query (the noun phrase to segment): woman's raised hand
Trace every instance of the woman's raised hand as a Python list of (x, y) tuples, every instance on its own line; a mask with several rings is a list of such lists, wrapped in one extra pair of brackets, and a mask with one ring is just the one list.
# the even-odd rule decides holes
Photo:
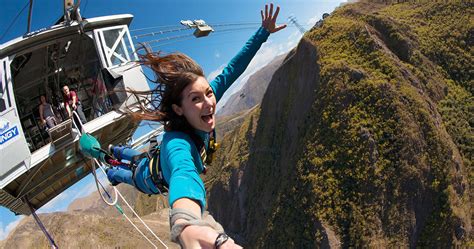
[(271, 33), (274, 33), (286, 27), (288, 25), (284, 24), (279, 26), (276, 25), (276, 20), (278, 16), (280, 9), (278, 5), (274, 14), (273, 11), (273, 3), (270, 4), (270, 8), (268, 11), (268, 4), (265, 5), (265, 11), (264, 13), (262, 9), (261, 11), (262, 23), (262, 27), (263, 27), (268, 31)]

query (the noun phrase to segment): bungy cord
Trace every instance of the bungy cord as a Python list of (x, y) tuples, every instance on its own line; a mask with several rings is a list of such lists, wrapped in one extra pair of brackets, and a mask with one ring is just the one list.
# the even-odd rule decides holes
[[(96, 163), (99, 167), (105, 176), (107, 175), (104, 169), (106, 166), (102, 165), (104, 164), (95, 158), (90, 161), (92, 161), (92, 172), (95, 179), (96, 186), (98, 191), (101, 198), (107, 205), (111, 206), (115, 206), (120, 213), (125, 216), (125, 217), (129, 222), (154, 248), (158, 248), (131, 220), (123, 211), (123, 210), (117, 202), (119, 195), (122, 200), (139, 220), (156, 239), (167, 249), (168, 247), (151, 229), (140, 217), (126, 200), (120, 192), (115, 186), (112, 186), (115, 193), (115, 197), (113, 202), (108, 202), (104, 197), (99, 188), (99, 183), (109, 198), (111, 198), (110, 194), (106, 190), (99, 181), (96, 172)], [(84, 126), (77, 113), (74, 110), (73, 113), (80, 125), (81, 129), (78, 128), (75, 122), (73, 122), (74, 126), (75, 126), (79, 133), (80, 138), (85, 131)]]

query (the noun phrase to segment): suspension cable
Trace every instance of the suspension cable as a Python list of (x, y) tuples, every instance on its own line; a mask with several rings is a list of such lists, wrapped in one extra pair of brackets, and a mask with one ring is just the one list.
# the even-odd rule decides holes
[[(107, 176), (105, 169), (108, 166), (104, 166), (103, 163), (94, 158), (93, 160), (92, 169), (93, 174), (96, 181), (96, 186), (102, 199), (107, 205), (111, 206), (115, 206), (120, 213), (126, 217), (126, 218), (132, 225), (142, 236), (146, 238), (148, 242), (152, 244), (156, 249), (157, 247), (131, 220), (123, 211), (117, 203), (117, 197), (114, 202), (107, 202), (100, 193), (99, 188), (97, 182), (99, 181), (96, 175), (95, 170), (96, 170), (95, 165), (96, 164), (98, 165), (104, 175)], [(115, 192), (122, 200), (128, 207), (132, 212), (140, 221), (155, 238), (167, 249), (168, 247), (151, 229), (142, 219), (135, 211), (120, 192), (114, 185), (113, 187)], [(73, 114), (76, 118), (82, 129), (78, 129), (77, 125), (74, 121), (73, 123), (76, 128), (79, 132), (80, 138), (84, 132), (85, 133), (84, 125), (82, 123), (76, 111), (73, 111)], [(104, 189), (108, 196), (110, 196), (105, 189)]]
[[(212, 27), (219, 26), (227, 26), (246, 25), (259, 25), (262, 23), (260, 22), (249, 22), (245, 23), (225, 23), (211, 24), (207, 24)], [(141, 28), (130, 30), (130, 32), (134, 32), (151, 29), (162, 28), (170, 28), (175, 29), (178, 27), (182, 27), (182, 25), (162, 25), (160, 26), (156, 26)]]
[(9, 31), (10, 29), (16, 21), (21, 14), (26, 8), (29, 4), (29, 0), (28, 0), (24, 7), (23, 7), (13, 19), (8, 27), (0, 38), (1, 41), (6, 35)]
[[(160, 42), (161, 43), (159, 44), (152, 46), (149, 48), (154, 48), (171, 44), (183, 41), (190, 40), (194, 38), (193, 34), (186, 34), (188, 35), (184, 35), (169, 37), (153, 40), (142, 42), (141, 43), (144, 44)], [(239, 31), (253, 29), (256, 27), (243, 27), (241, 28), (233, 28), (213, 31), (212, 33), (220, 33), (215, 35), (221, 35), (226, 32), (235, 31)], [(290, 24), (286, 27), (294, 27), (296, 26)], [(135, 46), (140, 45), (140, 43), (136, 43), (135, 42)], [(170, 41), (168, 42), (162, 43), (161, 42), (165, 42), (163, 41)], [(301, 25), (304, 26), (308, 26), (306, 25)]]
[[(190, 35), (191, 36), (184, 38), (186, 39), (174, 39), (169, 42), (161, 43), (158, 44), (150, 47), (151, 49), (167, 45), (183, 41), (189, 40), (194, 38), (194, 36)], [(217, 30), (212, 33), (218, 33), (213, 35), (214, 36), (218, 35), (222, 35), (226, 33), (226, 32), (235, 31), (241, 31), (250, 29), (254, 29), (254, 27), (250, 27), (246, 28), (231, 29), (221, 30)]]
[[(142, 44), (159, 43), (160, 43), (160, 44), (153, 46), (151, 46), (151, 48), (155, 48), (157, 47), (166, 45), (182, 41), (189, 40), (194, 38), (194, 34), (186, 34), (188, 35), (184, 35), (168, 37), (152, 40), (141, 42)], [(234, 31), (238, 31), (252, 29), (256, 28), (254, 27), (243, 27), (241, 28), (234, 28), (219, 30), (214, 31), (213, 33), (217, 33), (221, 34), (227, 32)], [(171, 42), (161, 43), (165, 41), (169, 41)], [(138, 42), (135, 46), (140, 45)]]
[[(187, 35), (183, 35), (168, 37), (152, 40), (147, 41), (145, 42), (141, 42), (147, 44), (159, 42), (172, 40), (177, 39), (189, 37), (193, 37), (195, 35), (191, 34), (185, 34)], [(141, 45), (139, 44), (134, 44), (137, 45)]]
[[(192, 34), (185, 34), (187, 35), (182, 35), (167, 37), (146, 41), (141, 43), (145, 43), (147, 44), (160, 42), (172, 40), (184, 38), (191, 37), (195, 36)], [(236, 31), (248, 29), (253, 29), (256, 27), (244, 27), (242, 28), (233, 28), (221, 30), (217, 30), (212, 33), (221, 32)], [(140, 44), (136, 44), (134, 45), (138, 45)]]
[(151, 27), (139, 28), (131, 30), (129, 31), (132, 32), (133, 32), (145, 30), (159, 28), (172, 28), (181, 27), (181, 25), (162, 25), (160, 26), (155, 26)]
[(137, 35), (131, 37), (137, 39), (142, 37), (153, 36), (168, 33), (182, 31), (192, 29), (189, 27), (184, 27), (186, 28), (181, 28), (166, 30), (153, 32)]
[(255, 23), (248, 22), (250, 23), (231, 23), (215, 24), (210, 24), (208, 25), (212, 27), (229, 26), (239, 26), (256, 25), (260, 25), (263, 23), (259, 22), (253, 22)]
[[(180, 26), (171, 26), (171, 25), (167, 27), (173, 27), (175, 28), (169, 29), (156, 31), (132, 36), (132, 38), (138, 39), (138, 38), (158, 35), (166, 33), (183, 31), (191, 29), (193, 29), (193, 27), (185, 27), (177, 28)], [(214, 27), (233, 26), (245, 26), (252, 25), (256, 26), (257, 25), (261, 25), (261, 23), (225, 23), (223, 24), (208, 24), (209, 26)], [(138, 30), (152, 29), (153, 27), (149, 28), (144, 28)]]

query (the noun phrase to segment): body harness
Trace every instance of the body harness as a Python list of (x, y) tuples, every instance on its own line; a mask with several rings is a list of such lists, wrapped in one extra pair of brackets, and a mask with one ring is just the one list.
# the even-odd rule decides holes
[[(119, 165), (117, 164), (125, 165), (130, 168), (133, 173), (133, 179), (135, 182), (135, 172), (139, 164), (143, 160), (149, 160), (148, 165), (151, 179), (157, 188), (161, 194), (166, 194), (168, 191), (169, 185), (164, 178), (160, 158), (160, 149), (161, 143), (157, 143), (156, 136), (150, 140), (149, 151), (133, 156), (129, 163), (121, 162), (121, 151), (126, 148), (121, 146), (115, 149), (110, 149), (112, 153), (116, 158), (111, 157), (107, 160), (110, 165)], [(200, 154), (204, 169), (202, 173), (206, 174), (207, 169), (206, 165), (210, 164), (214, 160), (216, 155), (215, 153), (219, 147), (219, 145), (216, 141), (216, 132), (211, 130), (207, 149), (203, 142), (200, 143), (194, 142)], [(145, 192), (137, 187), (135, 188), (141, 192)], [(113, 152), (118, 149), (118, 154)], [(139, 186), (136, 183), (135, 186)]]
[[(159, 190), (166, 193), (169, 187), (163, 176), (161, 164), (160, 159), (160, 145), (162, 144), (157, 144), (156, 138), (150, 141), (150, 150), (148, 153), (149, 159), (150, 157), (149, 168), (151, 173), (151, 177), (153, 181), (156, 185)], [(211, 164), (215, 157), (215, 153), (219, 147), (219, 145), (216, 141), (216, 133), (214, 129), (210, 134), (209, 142), (207, 148), (202, 142), (200, 145), (196, 143), (195, 144), (200, 154), (204, 169), (202, 173), (206, 174), (207, 169), (206, 165)]]

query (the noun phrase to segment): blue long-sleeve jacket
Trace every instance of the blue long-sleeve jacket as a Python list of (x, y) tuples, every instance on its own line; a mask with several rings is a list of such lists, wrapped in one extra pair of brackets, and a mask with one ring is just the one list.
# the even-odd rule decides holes
[[(201, 206), (201, 210), (204, 211), (206, 204), (206, 193), (203, 182), (199, 175), (204, 169), (202, 160), (198, 151), (190, 136), (182, 132), (171, 131), (164, 134), (161, 145), (160, 160), (164, 177), (169, 185), (169, 202), (171, 207), (175, 201), (181, 198), (187, 198), (195, 200), (199, 202)], [(245, 70), (254, 56), (261, 46), (267, 39), (270, 33), (262, 27), (247, 41), (245, 45), (223, 70), (210, 84), (214, 92), (217, 101), (219, 101), (225, 92), (231, 85)], [(195, 131), (203, 140), (205, 145), (208, 146), (209, 135), (201, 131)]]

